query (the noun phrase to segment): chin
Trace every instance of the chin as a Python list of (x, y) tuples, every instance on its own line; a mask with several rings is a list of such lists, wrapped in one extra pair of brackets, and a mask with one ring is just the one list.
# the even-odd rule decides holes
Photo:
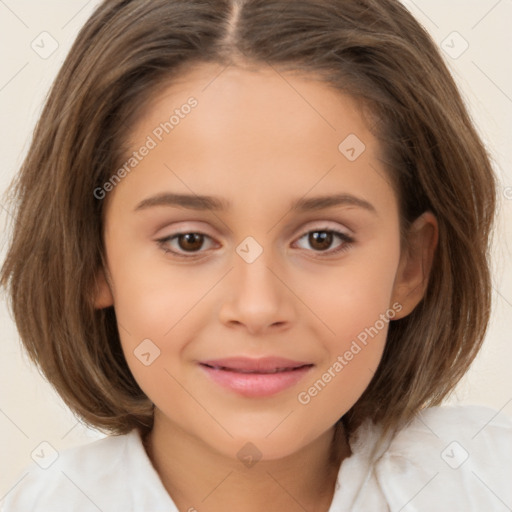
[(247, 460), (273, 461), (291, 456), (302, 450), (321, 436), (325, 431), (306, 431), (303, 427), (297, 426), (293, 429), (287, 428), (274, 421), (270, 427), (266, 424), (256, 422), (241, 429), (235, 427), (229, 430), (233, 438), (226, 439), (226, 436), (213, 443), (211, 438), (205, 440), (224, 456), (235, 457), (243, 463)]

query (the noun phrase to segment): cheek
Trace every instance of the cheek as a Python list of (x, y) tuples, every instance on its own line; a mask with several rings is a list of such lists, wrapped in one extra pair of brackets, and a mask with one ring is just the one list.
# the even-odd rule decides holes
[(362, 256), (358, 261), (333, 273), (322, 287), (321, 282), (317, 282), (318, 286), (308, 292), (308, 301), (319, 314), (324, 326), (316, 335), (323, 341), (326, 357), (314, 378), (304, 386), (297, 398), (299, 403), (310, 408), (312, 414), (331, 415), (334, 421), (351, 407), (366, 389), (377, 369), (385, 346), (389, 323), (401, 309), (400, 305), (391, 303), (393, 284), (399, 257), (399, 250), (392, 247), (386, 252), (376, 250), (375, 254), (381, 254), (380, 258)]
[(324, 429), (338, 421), (359, 399), (368, 386), (374, 375), (380, 360), (385, 343), (386, 327), (372, 338), (363, 343), (356, 339), (347, 343), (343, 343), (344, 347), (337, 352), (333, 358), (318, 371), (314, 379), (304, 385), (298, 392), (296, 397), (297, 409), (305, 415), (306, 421), (313, 421), (306, 418), (322, 418), (321, 424), (317, 424), (320, 430)]
[(152, 252), (150, 258), (144, 250), (138, 253), (131, 252), (130, 257), (123, 257), (123, 252), (118, 244), (109, 255), (112, 278), (115, 284), (114, 298), (116, 315), (122, 348), (128, 365), (134, 377), (143, 391), (153, 399), (161, 395), (163, 389), (168, 396), (180, 397), (183, 391), (170, 374), (181, 379), (179, 362), (184, 356), (184, 351), (200, 325), (210, 321), (208, 317), (214, 314), (215, 305), (209, 293), (225, 272), (206, 266), (203, 269), (169, 264), (165, 258)]
[(323, 335), (326, 357), (311, 379), (303, 384), (296, 397), (298, 405), (311, 418), (323, 418), (323, 425), (333, 424), (354, 405), (367, 388), (379, 365), (385, 346), (389, 323), (399, 310), (389, 305), (389, 293), (376, 293), (373, 287), (366, 288), (361, 286), (352, 292), (337, 298), (333, 303), (324, 305), (325, 319), (333, 333)]
[[(308, 301), (315, 309), (325, 325), (324, 336), (328, 343), (331, 352), (348, 349), (347, 343), (356, 338), (377, 323), (379, 330), (383, 329), (380, 320), (382, 315), (388, 311), (393, 293), (393, 284), (399, 258), (399, 250), (388, 247), (387, 252), (381, 248), (375, 246), (374, 251), (367, 251), (345, 265), (333, 270), (317, 281), (317, 286), (308, 289)], [(374, 257), (377, 253), (381, 257)], [(394, 317), (393, 311), (390, 316)]]
[(115, 284), (114, 296), (116, 315), (119, 323), (136, 339), (149, 337), (150, 338), (161, 339), (183, 319), (199, 300), (215, 282), (215, 276), (208, 272), (198, 275), (200, 271), (188, 267), (176, 265), (172, 267), (165, 260), (164, 256), (156, 253), (152, 248), (148, 255), (143, 251), (125, 258), (119, 257), (118, 251), (112, 251), (112, 277)]

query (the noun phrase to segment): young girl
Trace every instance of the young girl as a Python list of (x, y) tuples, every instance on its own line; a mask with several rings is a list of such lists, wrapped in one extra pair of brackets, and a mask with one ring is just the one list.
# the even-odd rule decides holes
[(16, 185), (17, 219), (1, 277), (10, 294), (13, 313), (25, 348), (72, 410), (86, 423), (113, 435), (63, 453), (48, 467), (31, 466), (4, 499), (4, 511), (283, 511), (354, 511), (511, 510), (512, 425), (487, 408), (439, 406), (467, 370), (484, 340), (490, 309), (489, 239), (495, 212), (495, 182), (488, 155), (472, 125), (458, 91), (432, 40), (397, 0), (151, 0), (105, 0), (80, 33), (52, 88)]

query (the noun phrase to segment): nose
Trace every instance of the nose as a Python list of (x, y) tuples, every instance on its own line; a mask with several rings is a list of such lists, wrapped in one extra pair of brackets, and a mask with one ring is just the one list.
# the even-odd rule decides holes
[(274, 270), (275, 264), (271, 259), (266, 250), (254, 261), (250, 264), (235, 254), (233, 270), (228, 275), (223, 287), (223, 297), (219, 312), (219, 318), (225, 325), (231, 328), (245, 329), (248, 333), (255, 335), (284, 330), (290, 327), (294, 320), (296, 312), (293, 301), (293, 295), (286, 283), (286, 277), (279, 269)]

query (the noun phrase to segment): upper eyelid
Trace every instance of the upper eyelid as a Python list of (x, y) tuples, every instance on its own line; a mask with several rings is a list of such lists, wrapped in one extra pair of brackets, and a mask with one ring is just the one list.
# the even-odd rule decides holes
[[(349, 228), (346, 224), (335, 221), (330, 221), (314, 220), (301, 224), (300, 230), (296, 228), (292, 229), (287, 229), (287, 237), (293, 233), (295, 236), (302, 235), (315, 230), (322, 231), (320, 230), (338, 231), (348, 236), (354, 236), (353, 230)], [(202, 228), (195, 229), (194, 227), (186, 227), (184, 228), (175, 228), (176, 230), (169, 233), (168, 235), (158, 236), (159, 239), (168, 238), (182, 234), (195, 233), (203, 234), (215, 239), (215, 235), (210, 234), (208, 229)], [(158, 230), (163, 232), (167, 229), (165, 228)], [(229, 232), (232, 233), (231, 229)]]

